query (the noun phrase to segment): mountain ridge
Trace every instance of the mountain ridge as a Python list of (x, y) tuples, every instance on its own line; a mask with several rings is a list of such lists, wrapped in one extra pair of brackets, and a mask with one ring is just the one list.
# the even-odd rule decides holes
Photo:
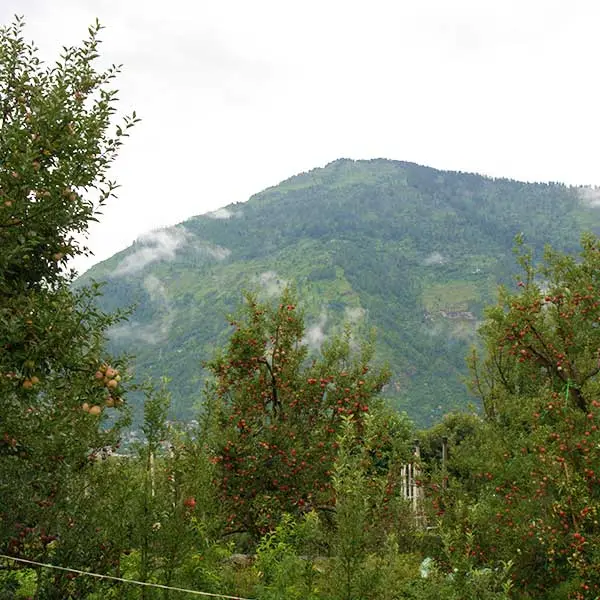
[(172, 227), (145, 234), (128, 248), (88, 270), (81, 279), (107, 280), (102, 306), (108, 310), (139, 302), (130, 322), (112, 333), (112, 348), (137, 354), (137, 373), (171, 376), (176, 415), (189, 418), (201, 394), (203, 375), (201, 365), (227, 338), (227, 314), (235, 311), (245, 287), (273, 297), (285, 283), (294, 283), (307, 315), (307, 328), (315, 345), (340, 328), (343, 320), (351, 320), (361, 335), (374, 325), (378, 331), (378, 356), (391, 363), (394, 374), (391, 401), (421, 423), (429, 423), (447, 408), (464, 406), (469, 399), (459, 378), (465, 375), (464, 358), (486, 304), (494, 300), (497, 283), (508, 283), (515, 268), (512, 252), (515, 234), (522, 233), (538, 254), (548, 240), (563, 251), (575, 252), (582, 230), (600, 231), (600, 215), (577, 187), (556, 183), (527, 183), (454, 171), (444, 171), (404, 161), (339, 159), (324, 166), (291, 177), (240, 202), (189, 219)]

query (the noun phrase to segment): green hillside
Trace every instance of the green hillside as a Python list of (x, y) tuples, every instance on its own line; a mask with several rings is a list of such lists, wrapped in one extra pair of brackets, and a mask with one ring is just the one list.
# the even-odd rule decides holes
[(273, 298), (286, 283), (294, 283), (307, 316), (307, 343), (315, 348), (344, 322), (351, 322), (358, 336), (376, 328), (379, 358), (389, 362), (395, 375), (387, 393), (393, 403), (424, 425), (449, 409), (470, 402), (460, 378), (465, 375), (464, 359), (485, 305), (494, 301), (497, 282), (510, 283), (515, 267), (512, 251), (515, 235), (522, 231), (527, 242), (540, 252), (546, 243), (570, 252), (576, 250), (582, 230), (599, 230), (600, 214), (585, 197), (584, 190), (557, 184), (533, 184), (432, 169), (414, 164), (380, 159), (367, 161), (341, 160), (289, 179), (250, 198), (210, 214), (194, 217), (175, 227), (147, 234), (127, 249), (88, 271), (81, 280), (105, 281), (103, 306), (110, 309), (138, 303), (130, 322), (113, 331), (111, 343), (116, 350), (135, 354), (137, 374), (169, 375), (177, 416), (189, 419), (202, 392), (204, 374), (201, 365), (228, 336), (227, 315), (236, 309), (243, 289), (254, 289)]

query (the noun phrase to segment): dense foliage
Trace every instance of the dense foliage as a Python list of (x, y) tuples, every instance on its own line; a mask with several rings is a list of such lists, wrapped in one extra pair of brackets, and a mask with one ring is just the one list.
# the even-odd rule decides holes
[(235, 329), (225, 354), (217, 357), (209, 366), (216, 377), (210, 411), (219, 422), (219, 439), (215, 457), (224, 504), (231, 511), (227, 518), (229, 526), (264, 533), (278, 523), (283, 513), (295, 514), (334, 503), (331, 478), (340, 426), (344, 417), (351, 417), (359, 435), (371, 400), (381, 389), (387, 378), (385, 371), (371, 369), (371, 350), (367, 346), (356, 357), (351, 350), (350, 333), (328, 344), (317, 359), (307, 362), (308, 349), (303, 342), (304, 324), (293, 296), (286, 290), (276, 308), (260, 303), (249, 294), (241, 318), (232, 322)]
[(473, 384), (485, 408), (483, 423), (455, 451), (450, 465), (456, 476), (453, 487), (433, 496), (444, 527), (457, 527), (458, 535), (452, 551), (469, 554), (477, 565), (492, 565), (511, 560), (516, 597), (575, 598), (597, 598), (600, 589), (598, 512), (600, 497), (598, 493), (600, 456), (599, 339), (600, 302), (599, 289), (600, 248), (597, 239), (588, 235), (582, 239), (583, 250), (579, 259), (547, 250), (542, 266), (534, 267), (529, 252), (520, 254), (524, 272), (515, 294), (503, 289), (498, 305), (489, 309), (482, 335), (486, 347), (483, 356), (472, 356)]
[[(66, 259), (86, 252), (80, 241), (97, 210), (112, 194), (115, 186), (107, 178), (107, 171), (121, 144), (121, 137), (136, 118), (128, 118), (114, 131), (114, 93), (110, 87), (117, 69), (95, 70), (99, 26), (91, 27), (88, 38), (80, 47), (66, 49), (58, 63), (48, 68), (38, 61), (36, 48), (24, 41), (21, 20), (0, 30), (0, 347), (0, 550), (35, 558), (46, 556), (50, 544), (61, 538), (57, 554), (77, 554), (86, 534), (94, 537), (85, 516), (71, 514), (70, 506), (84, 501), (86, 477), (96, 453), (117, 443), (122, 405), (120, 363), (110, 361), (104, 348), (105, 332), (117, 320), (96, 309), (97, 287), (71, 291), (72, 274), (66, 271)], [(75, 565), (84, 555), (94, 562), (87, 549), (75, 559)]]

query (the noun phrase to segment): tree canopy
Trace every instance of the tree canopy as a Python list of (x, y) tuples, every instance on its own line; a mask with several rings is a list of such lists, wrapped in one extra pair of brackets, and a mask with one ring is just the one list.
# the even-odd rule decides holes
[[(125, 415), (123, 408), (124, 364), (105, 353), (105, 332), (119, 317), (105, 314), (96, 307), (97, 285), (75, 291), (69, 287), (74, 275), (68, 268), (68, 260), (87, 251), (83, 239), (99, 208), (113, 195), (116, 184), (108, 179), (108, 170), (136, 116), (125, 117), (121, 125), (116, 123), (116, 91), (111, 87), (119, 69), (97, 70), (99, 23), (89, 29), (89, 37), (78, 47), (66, 48), (57, 63), (44, 66), (35, 47), (24, 40), (24, 22), (17, 17), (12, 25), (0, 28), (0, 465), (0, 548), (15, 554), (27, 547), (30, 558), (44, 555), (49, 541), (61, 537), (60, 551), (68, 552), (71, 544), (81, 543), (81, 522), (70, 524), (68, 506), (83, 494), (81, 477), (101, 449), (115, 444)], [(25, 527), (30, 535), (22, 536)]]
[(446, 533), (452, 532), (445, 559), (452, 565), (466, 555), (478, 567), (510, 563), (514, 584), (513, 597), (596, 598), (600, 587), (599, 555), (600, 529), (598, 525), (600, 465), (599, 335), (600, 309), (599, 287), (600, 246), (597, 237), (583, 236), (580, 257), (567, 256), (547, 248), (543, 262), (536, 266), (530, 252), (519, 246), (519, 259), (524, 270), (515, 291), (501, 290), (498, 306), (489, 307), (481, 332), (483, 351), (471, 355), (472, 385), (485, 407), (482, 422), (456, 447), (445, 475), (452, 474), (449, 486), (441, 486), (433, 493), (435, 508)]
[(322, 504), (334, 505), (334, 498), (330, 482), (342, 417), (352, 417), (359, 436), (363, 418), (387, 379), (387, 371), (371, 366), (372, 348), (366, 345), (360, 350), (354, 350), (350, 332), (326, 343), (318, 356), (310, 359), (304, 335), (304, 321), (293, 294), (286, 289), (275, 306), (257, 301), (255, 296), (247, 295), (241, 314), (232, 321), (234, 331), (225, 351), (208, 365), (214, 376), (214, 386), (209, 397), (208, 413), (217, 425), (217, 444), (215, 452), (223, 498), (229, 509), (228, 521), (232, 528), (242, 527), (255, 533), (268, 531), (286, 513), (305, 512)]

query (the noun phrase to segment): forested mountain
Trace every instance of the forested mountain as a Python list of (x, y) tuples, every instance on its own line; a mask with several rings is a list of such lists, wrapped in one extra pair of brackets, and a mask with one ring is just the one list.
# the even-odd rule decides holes
[(134, 354), (137, 375), (170, 376), (176, 416), (190, 419), (202, 394), (204, 375), (202, 364), (226, 341), (229, 331), (227, 316), (242, 302), (241, 290), (248, 289), (273, 297), (287, 284), (294, 284), (306, 314), (307, 330), (306, 343), (316, 349), (330, 334), (349, 322), (357, 335), (363, 336), (375, 327), (378, 359), (389, 363), (394, 375), (386, 393), (394, 404), (422, 424), (433, 422), (445, 411), (470, 402), (462, 379), (466, 374), (465, 359), (485, 305), (495, 300), (498, 282), (514, 285), (510, 275), (516, 271), (512, 250), (515, 236), (520, 233), (539, 255), (546, 243), (568, 252), (576, 251), (582, 231), (599, 231), (600, 211), (594, 207), (594, 190), (557, 184), (534, 184), (433, 169), (406, 162), (384, 160), (356, 161), (344, 159), (293, 177), (248, 199), (214, 212), (192, 218), (174, 227), (149, 233), (124, 250), (85, 273), (81, 281), (104, 281), (103, 309), (138, 305), (128, 322), (112, 330), (111, 343), (115, 350)]

